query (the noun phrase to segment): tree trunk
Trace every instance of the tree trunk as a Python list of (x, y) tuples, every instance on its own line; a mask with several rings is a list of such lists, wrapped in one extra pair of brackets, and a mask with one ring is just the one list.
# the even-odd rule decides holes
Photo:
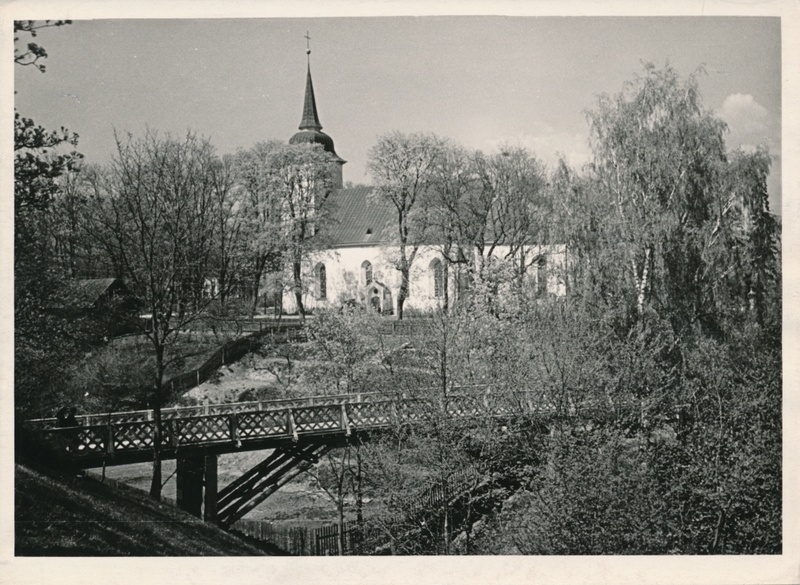
[(360, 440), (356, 446), (356, 459), (357, 463), (356, 476), (356, 506), (358, 537), (358, 553), (362, 555), (363, 551), (362, 546), (364, 537), (363, 528), (364, 524), (363, 513), (362, 471), (362, 459), (360, 449)]
[(646, 291), (649, 283), (648, 279), (651, 260), (651, 248), (649, 245), (645, 250), (645, 255), (641, 277), (638, 283), (637, 300), (637, 313), (640, 320), (644, 313), (644, 304), (646, 296)]
[(254, 272), (252, 279), (251, 285), (253, 288), (253, 301), (251, 317), (255, 315), (259, 298), (259, 288), (262, 275), (264, 271), (264, 264), (261, 259), (257, 259)]
[(225, 307), (227, 301), (228, 295), (228, 291), (227, 289), (229, 285), (227, 281), (228, 281), (227, 271), (224, 268), (220, 270), (218, 281), (218, 293), (219, 303), (221, 307)]
[(449, 309), (449, 261), (445, 261), (443, 264), (443, 309), (446, 314)]
[(450, 537), (449, 533), (450, 529), (449, 522), (449, 508), (447, 488), (447, 483), (443, 484), (444, 494), (444, 519), (443, 532), (444, 554), (449, 556), (450, 552)]
[(397, 320), (403, 320), (403, 311), (404, 303), (408, 295), (409, 285), (409, 274), (410, 270), (407, 268), (401, 269), (401, 285), (397, 299)]
[(344, 556), (344, 550), (345, 546), (344, 539), (344, 503), (343, 499), (340, 494), (338, 504), (338, 536), (337, 540), (338, 548), (338, 552), (339, 556)]
[(301, 320), (301, 322), (305, 323), (305, 313), (302, 298), (302, 286), (301, 263), (298, 261), (293, 261), (293, 287), (297, 310)]
[(162, 395), (162, 384), (164, 369), (164, 361), (163, 357), (164, 350), (163, 345), (157, 343), (156, 348), (156, 377), (154, 383), (154, 395), (152, 404), (154, 425), (153, 434), (153, 471), (150, 490), (150, 497), (158, 502), (161, 498), (162, 478), (161, 451), (162, 431), (161, 405)]

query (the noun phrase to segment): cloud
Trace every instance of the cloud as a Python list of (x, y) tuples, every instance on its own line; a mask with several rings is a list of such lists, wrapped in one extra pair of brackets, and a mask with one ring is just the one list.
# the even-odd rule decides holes
[(782, 169), (781, 150), (781, 133), (780, 120), (755, 100), (751, 94), (732, 94), (726, 97), (718, 114), (729, 126), (729, 133), (725, 136), (726, 144), (729, 149), (741, 148), (746, 151), (752, 151), (759, 145), (767, 145), (772, 158), (772, 164), (767, 181), (771, 209), (777, 213), (781, 213), (782, 193), (781, 173)]
[(718, 115), (728, 124), (730, 132), (726, 138), (726, 142), (731, 149), (740, 146), (746, 149), (751, 149), (760, 144), (767, 144), (772, 150), (777, 144), (775, 129), (776, 125), (767, 109), (758, 103), (751, 94), (736, 94), (726, 96)]
[(503, 136), (490, 140), (488, 150), (495, 153), (502, 144), (525, 146), (552, 170), (562, 155), (569, 165), (578, 170), (591, 159), (591, 152), (588, 145), (588, 135), (580, 133), (556, 132), (551, 127), (542, 125), (535, 133), (522, 133), (515, 135)]

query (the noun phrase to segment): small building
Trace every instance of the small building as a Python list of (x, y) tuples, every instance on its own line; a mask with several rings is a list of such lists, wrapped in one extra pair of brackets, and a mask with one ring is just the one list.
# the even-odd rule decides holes
[(54, 313), (63, 317), (73, 319), (88, 318), (96, 321), (105, 336), (112, 336), (130, 332), (136, 329), (137, 314), (140, 302), (120, 278), (96, 278), (94, 279), (75, 279), (68, 282), (48, 307)]

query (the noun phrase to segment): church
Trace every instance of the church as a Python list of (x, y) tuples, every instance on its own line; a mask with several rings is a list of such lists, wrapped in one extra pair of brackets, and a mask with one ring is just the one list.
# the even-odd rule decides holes
[[(312, 253), (303, 267), (304, 296), (303, 303), (306, 311), (319, 307), (336, 307), (355, 302), (383, 314), (397, 314), (397, 294), (401, 285), (401, 273), (391, 262), (392, 248), (383, 235), (397, 228), (397, 214), (393, 208), (371, 196), (372, 187), (344, 188), (343, 177), (344, 160), (335, 151), (333, 139), (323, 131), (318, 114), (309, 63), (306, 80), (304, 104), (299, 131), (290, 138), (289, 144), (320, 144), (333, 158), (332, 178), (333, 188), (327, 197), (332, 198), (330, 222), (323, 228), (326, 248)], [(443, 258), (435, 245), (420, 246), (410, 272), (409, 293), (404, 304), (404, 310), (424, 312), (442, 305), (446, 293), (451, 303), (470, 289), (467, 272), (457, 264), (447, 269)], [(550, 246), (525, 250), (529, 257), (533, 254), (538, 260), (529, 270), (528, 282), (536, 295), (564, 295), (565, 287), (558, 275), (566, 257), (565, 246)], [(297, 313), (294, 291), (284, 290), (282, 302), (283, 310), (289, 314)], [(508, 255), (509, 246), (497, 246), (493, 251), (495, 258)]]

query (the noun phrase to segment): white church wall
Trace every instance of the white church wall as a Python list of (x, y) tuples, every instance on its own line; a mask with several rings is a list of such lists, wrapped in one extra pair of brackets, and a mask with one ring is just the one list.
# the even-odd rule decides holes
[[(316, 252), (304, 264), (303, 271), (305, 288), (303, 296), (304, 306), (308, 309), (319, 307), (337, 307), (352, 301), (361, 304), (368, 304), (373, 296), (378, 297), (382, 312), (396, 312), (397, 297), (401, 282), (401, 273), (392, 266), (391, 258), (398, 250), (377, 246), (346, 247)], [(434, 276), (436, 259), (441, 260), (441, 255), (435, 247), (425, 246), (420, 248), (410, 273), (410, 295), (406, 300), (404, 309), (427, 311), (440, 305), (443, 301), (442, 291), (436, 291)], [(565, 245), (543, 247), (532, 247), (526, 250), (526, 264), (530, 287), (537, 288), (543, 272), (546, 281), (543, 285), (548, 294), (561, 296), (566, 293), (562, 275), (566, 254)], [(451, 299), (456, 297), (458, 289), (458, 274), (460, 267), (455, 265), (448, 272), (448, 291)], [(293, 293), (288, 290), (284, 295), (284, 310), (288, 313), (295, 313), (297, 309)], [(493, 250), (493, 257), (503, 259), (509, 251), (508, 246), (499, 246)], [(366, 287), (364, 263), (371, 265), (373, 286)], [(321, 297), (319, 266), (325, 266), (325, 295)], [(531, 259), (541, 254), (546, 260), (545, 269), (540, 269)]]

